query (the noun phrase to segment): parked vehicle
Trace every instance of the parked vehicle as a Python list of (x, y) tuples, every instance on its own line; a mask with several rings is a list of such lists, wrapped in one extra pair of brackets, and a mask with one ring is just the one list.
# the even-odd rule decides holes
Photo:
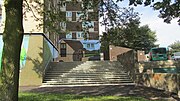
[(157, 48), (151, 48), (149, 54), (149, 60), (152, 61), (157, 61), (164, 60), (168, 60), (168, 52), (167, 48), (163, 47), (159, 47)]
[(172, 54), (172, 60), (180, 60), (180, 52), (176, 52)]

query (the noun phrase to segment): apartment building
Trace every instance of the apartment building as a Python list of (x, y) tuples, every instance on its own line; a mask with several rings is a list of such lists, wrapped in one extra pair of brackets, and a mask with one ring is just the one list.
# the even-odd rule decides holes
[[(60, 26), (64, 32), (62, 32), (59, 36), (59, 41), (60, 47), (59, 49), (60, 53), (59, 60), (62, 61), (77, 61), (82, 59), (78, 59), (79, 55), (79, 54), (83, 53), (81, 51), (81, 50), (85, 50), (89, 48), (92, 50), (93, 49), (97, 49), (97, 48), (93, 46), (100, 46), (98, 45), (94, 45), (97, 44), (97, 40), (99, 40), (99, 30), (98, 11), (98, 7), (90, 8), (85, 12), (86, 11), (83, 11), (84, 4), (83, 0), (76, 0), (78, 1), (72, 0), (64, 0), (66, 1), (60, 0), (54, 0), (50, 2), (58, 5), (57, 6), (61, 5), (60, 9), (63, 13), (61, 14), (64, 14), (66, 21), (62, 22), (60, 22)], [(77, 41), (82, 42), (82, 39), (83, 40), (87, 40), (82, 43), (81, 43), (83, 46), (83, 48), (77, 49), (71, 49), (73, 48), (68, 46), (77, 45), (73, 43), (76, 42), (77, 44)], [(96, 2), (95, 0), (91, 0), (89, 1), (91, 5)], [(96, 41), (93, 41), (91, 40), (95, 40)], [(65, 42), (68, 41), (68, 43)], [(75, 48), (80, 48), (78, 47), (77, 47)], [(77, 52), (81, 52), (81, 53), (79, 53)], [(77, 56), (75, 54), (76, 52)], [(90, 40), (92, 41), (87, 41)], [(75, 56), (76, 58), (74, 58)], [(64, 55), (65, 54), (67, 55)]]

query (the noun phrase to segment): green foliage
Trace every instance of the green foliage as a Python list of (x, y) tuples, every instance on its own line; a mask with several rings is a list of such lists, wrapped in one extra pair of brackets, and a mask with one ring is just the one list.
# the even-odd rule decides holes
[[(159, 14), (160, 12), (159, 17), (165, 20), (164, 21), (164, 22), (169, 23), (170, 23), (172, 19), (177, 18), (178, 18), (179, 25), (180, 23), (180, 17), (179, 19), (180, 15), (180, 11), (179, 13), (180, 9), (180, 0), (162, 0), (158, 1), (152, 0), (129, 0), (129, 5), (133, 5), (135, 6), (143, 4), (146, 6), (150, 6), (149, 5), (155, 9), (153, 10), (159, 10)], [(119, 1), (123, 1), (121, 0), (116, 0)]]
[(125, 47), (132, 48), (136, 50), (145, 50), (143, 51), (148, 52), (149, 49), (156, 46), (155, 43), (157, 41), (156, 37), (155, 32), (151, 31), (151, 30), (147, 25), (143, 26), (138, 25), (140, 24), (139, 20), (135, 19), (137, 20), (128, 20), (131, 21), (122, 27), (118, 27), (112, 28), (108, 30), (108, 34), (102, 37), (102, 47), (107, 46), (108, 44), (112, 45)]
[(125, 8), (119, 7), (117, 3), (112, 0), (108, 0), (108, 1), (101, 2), (101, 6), (99, 8), (100, 13), (100, 17), (104, 18), (102, 19), (104, 20), (100, 23), (103, 25), (107, 28), (112, 27), (118, 26), (122, 26), (126, 24), (127, 23), (129, 23), (129, 19), (138, 19), (138, 15), (139, 15), (136, 11), (135, 13), (133, 8)]
[(177, 41), (168, 46), (169, 47), (171, 48), (171, 52), (180, 52), (180, 41)]
[(126, 97), (110, 96), (88, 96), (76, 95), (60, 94), (51, 94), (35, 93), (20, 93), (19, 96), (19, 101), (149, 101), (144, 99), (145, 98), (135, 97)]
[(43, 26), (45, 27), (45, 32), (47, 33), (60, 34), (64, 32), (63, 29), (62, 25), (67, 22), (66, 19), (66, 13), (64, 12), (62, 12), (60, 8), (65, 5), (65, 1), (60, 2), (53, 4), (55, 3), (51, 0), (46, 0), (45, 2), (45, 6), (46, 10), (45, 8), (43, 12), (44, 14), (44, 22)]

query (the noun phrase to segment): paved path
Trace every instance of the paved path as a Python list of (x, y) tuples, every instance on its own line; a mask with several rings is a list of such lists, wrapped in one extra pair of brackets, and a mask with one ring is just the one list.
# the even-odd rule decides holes
[(110, 85), (112, 86), (92, 86), (70, 87), (20, 87), (20, 91), (23, 92), (35, 92), (52, 93), (67, 94), (84, 95), (88, 95), (97, 96), (104, 95), (121, 96), (131, 96), (142, 97), (149, 100), (153, 100), (168, 101), (180, 101), (180, 99), (179, 99), (171, 94), (166, 94), (168, 93), (162, 90), (157, 90), (157, 89), (140, 86), (136, 86), (132, 85), (130, 86), (126, 86), (118, 85), (114, 86)]

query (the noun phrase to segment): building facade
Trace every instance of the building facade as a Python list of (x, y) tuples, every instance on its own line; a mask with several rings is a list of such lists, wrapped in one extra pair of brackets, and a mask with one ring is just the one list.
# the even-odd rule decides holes
[[(25, 6), (23, 10), (24, 14), (23, 24), (24, 30), (24, 36), (22, 46), (22, 47), (24, 51), (23, 55), (27, 58), (20, 60), (21, 64), (20, 81), (20, 86), (26, 86), (31, 85), (35, 86), (43, 84), (42, 83), (42, 79), (46, 68), (51, 61), (81, 61), (83, 56), (83, 46), (80, 41), (80, 40), (84, 39), (83, 36), (82, 31), (83, 33), (83, 28), (82, 21), (78, 21), (78, 15), (80, 11), (80, 7), (82, 6), (82, 2), (81, 0), (77, 3), (73, 3), (72, 5), (70, 0), (39, 0), (39, 2), (43, 4), (43, 2), (46, 6), (36, 3), (32, 0), (27, 0), (32, 11), (26, 11), (26, 7)], [(59, 11), (58, 6), (60, 1), (65, 1), (64, 7), (59, 7), (62, 11), (60, 15), (66, 19), (61, 21), (55, 21), (52, 19), (49, 20), (51, 23), (46, 22), (46, 18), (47, 19), (49, 15), (47, 16), (43, 14), (38, 12), (37, 9), (41, 11), (48, 10), (49, 8), (50, 12), (53, 8), (49, 5), (55, 5), (58, 7), (54, 9), (58, 11)], [(0, 9), (0, 21), (2, 26), (0, 28), (0, 60), (2, 54), (3, 46), (2, 35), (4, 27), (5, 15), (5, 10), (2, 3), (2, 5)], [(88, 29), (88, 39), (90, 40), (94, 39), (98, 39), (98, 23), (97, 18), (96, 20), (92, 20), (93, 22), (89, 25), (95, 26)], [(50, 30), (54, 28), (54, 27), (58, 27), (62, 29), (63, 30)], [(69, 58), (68, 54), (72, 54), (70, 53), (74, 54), (70, 57)], [(75, 7), (74, 9), (70, 7), (70, 5)], [(49, 27), (46, 25), (50, 24), (50, 26)], [(94, 12), (92, 12), (87, 13), (90, 14)], [(54, 13), (53, 11), (49, 13)], [(39, 8), (34, 8), (34, 7), (38, 7)], [(70, 32), (67, 34), (65, 33)]]
[[(77, 50), (85, 50), (83, 49), (85, 47), (90, 44), (87, 42), (86, 41), (87, 45), (85, 43), (81, 43), (83, 46), (84, 47), (80, 49), (78, 48), (80, 47), (74, 47), (78, 49), (70, 48), (66, 48), (66, 50), (62, 49), (61, 45), (62, 46), (70, 47), (72, 44), (75, 45), (74, 42), (78, 43), (82, 40), (99, 40), (99, 30), (98, 11), (98, 7), (92, 7), (92, 8), (89, 6), (89, 9), (87, 10), (83, 10), (85, 6), (84, 7), (85, 3), (82, 1), (84, 0), (47, 0), (45, 4), (47, 4), (45, 8), (47, 8), (52, 11), (52, 10), (56, 12), (61, 15), (61, 19), (55, 24), (57, 29), (59, 28), (59, 48), (58, 48), (60, 52), (59, 60), (62, 61), (74, 61), (83, 60), (81, 59), (74, 60), (73, 57), (74, 57), (74, 53), (81, 52)], [(98, 2), (94, 0), (90, 0), (87, 5), (91, 5), (94, 3)], [(92, 44), (92, 41), (91, 42), (91, 46), (96, 46), (97, 42), (95, 41)], [(61, 55), (65, 53), (69, 55), (64, 56)], [(54, 38), (53, 34), (51, 32), (50, 36), (51, 36)], [(67, 41), (68, 39), (68, 43), (66, 43)]]

